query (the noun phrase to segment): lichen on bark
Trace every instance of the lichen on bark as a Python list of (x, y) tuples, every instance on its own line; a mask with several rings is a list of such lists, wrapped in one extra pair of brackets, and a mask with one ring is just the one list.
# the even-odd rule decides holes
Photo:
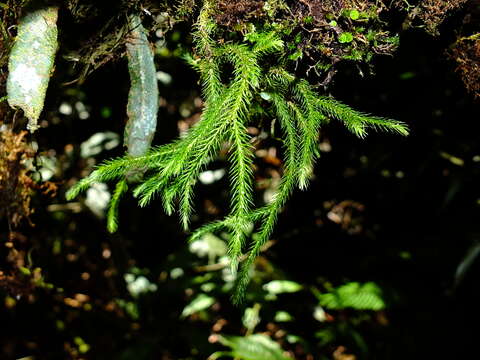
[(130, 16), (131, 33), (126, 45), (127, 49), (128, 63), (131, 85), (128, 98), (127, 111), (129, 119), (125, 131), (125, 144), (127, 147), (128, 154), (135, 157), (144, 155), (150, 147), (156, 129), (158, 105), (158, 86), (154, 61), (154, 56), (147, 39), (146, 32), (141, 23), (141, 19), (137, 16)]
[(9, 74), (7, 82), (7, 90), (8, 102), (12, 108), (21, 108), (29, 121), (27, 127), (32, 132), (38, 128), (38, 120), (42, 111), (50, 77), (53, 69), (55, 56), (58, 46), (58, 34), (57, 27), (58, 7), (50, 6), (30, 10), (25, 16), (21, 18), (18, 27), (18, 34), (9, 58)]

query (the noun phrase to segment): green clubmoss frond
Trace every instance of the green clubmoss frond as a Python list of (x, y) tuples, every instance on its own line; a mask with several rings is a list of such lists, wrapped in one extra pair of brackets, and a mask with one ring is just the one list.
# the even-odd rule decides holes
[(107, 228), (110, 233), (116, 232), (118, 228), (118, 216), (119, 204), (122, 197), (128, 190), (127, 180), (122, 180), (118, 182), (115, 190), (109, 205), (107, 216)]
[(361, 138), (364, 138), (367, 134), (367, 128), (373, 128), (379, 130), (396, 133), (404, 136), (408, 135), (408, 127), (402, 122), (385, 118), (377, 117), (354, 110), (348, 106), (334, 99), (326, 97), (318, 97), (315, 104), (318, 110), (322, 112), (329, 117), (343, 122), (349, 131)]

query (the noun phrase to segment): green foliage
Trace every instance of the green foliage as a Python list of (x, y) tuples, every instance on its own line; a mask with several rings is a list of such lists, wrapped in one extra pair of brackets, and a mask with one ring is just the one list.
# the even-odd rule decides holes
[(205, 294), (200, 294), (192, 300), (183, 310), (181, 316), (181, 318), (185, 318), (193, 314), (209, 308), (209, 307), (215, 303), (215, 299), (212, 297)]
[(226, 356), (243, 360), (289, 360), (291, 358), (284, 355), (279, 345), (268, 337), (260, 334), (251, 335), (243, 337), (235, 336), (220, 336), (219, 340), (222, 344), (231, 348), (231, 352), (218, 352), (210, 356), (209, 359), (212, 360), (217, 359), (221, 357)]
[(334, 310), (349, 308), (352, 308), (358, 310), (372, 310), (377, 311), (385, 308), (385, 303), (382, 297), (382, 290), (374, 283), (370, 282), (363, 284), (356, 282), (351, 282), (330, 291), (329, 293), (317, 294), (320, 305), (326, 308)]
[[(248, 337), (259, 332), (298, 359), (404, 359), (421, 357), (419, 351), (442, 357), (446, 348), (435, 346), (447, 328), (458, 329), (458, 318), (474, 319), (471, 272), (457, 272), (454, 285), (451, 270), (456, 257), (476, 239), (478, 204), (472, 196), (472, 180), (478, 176), (478, 143), (466, 120), (452, 138), (450, 117), (467, 118), (472, 113), (467, 98), (438, 63), (438, 47), (405, 36), (407, 51), (378, 67), (378, 80), (365, 86), (348, 72), (333, 87), (335, 93), (374, 108), (387, 95), (401, 118), (422, 117), (416, 141), (401, 141), (402, 158), (393, 155), (399, 148), (379, 139), (367, 143), (325, 131), (328, 122), (343, 121), (339, 103), (331, 115), (312, 106), (324, 92), (307, 83), (301, 88), (303, 72), (319, 59), (315, 49), (355, 70), (369, 55), (382, 53), (391, 40), (387, 38), (401, 20), (361, 6), (383, 2), (355, 1), (288, 1), (293, 10), (276, 12), (296, 16), (304, 32), (276, 19), (268, 29), (250, 16), (242, 31), (226, 30), (221, 25), (206, 21), (207, 52), (198, 47), (190, 57), (190, 62), (205, 79), (204, 98), (217, 99), (232, 85), (234, 65), (219, 51), (222, 46), (243, 44), (249, 51), (276, 26), (282, 27), (286, 50), (257, 58), (262, 72), (244, 117), (250, 135), (249, 147), (262, 158), (255, 159), (250, 221), (246, 227), (241, 253), (258, 240), (269, 210), (264, 207), (277, 199), (271, 193), (280, 190), (292, 195), (297, 187), (307, 188), (318, 153), (317, 133), (320, 127), (323, 150), (318, 176), (323, 177), (321, 189), (313, 189), (311, 202), (293, 204), (280, 218), (275, 241), (268, 241), (251, 272), (245, 307), (233, 308), (228, 299), (234, 283), (226, 254), (237, 220), (224, 208), (228, 178), (200, 189), (199, 214), (192, 217), (191, 228), (215, 215), (220, 218), (195, 232), (190, 246), (177, 246), (183, 237), (173, 225), (177, 217), (158, 216), (158, 205), (146, 210), (130, 206), (120, 218), (124, 233), (107, 238), (88, 210), (97, 199), (96, 215), (100, 220), (109, 195), (105, 184), (95, 184), (84, 203), (64, 204), (62, 185), (55, 196), (36, 196), (29, 190), (35, 231), (26, 229), (28, 223), (1, 231), (4, 244), (0, 269), (0, 316), (8, 332), (0, 342), (0, 358), (13, 358), (43, 353), (53, 358), (91, 358), (140, 359), (205, 359), (215, 350), (225, 350), (225, 359), (236, 355), (218, 342), (218, 333)], [(59, 85), (84, 69), (85, 58), (93, 69), (103, 62), (103, 57), (89, 57), (84, 48), (111, 50), (114, 37), (117, 52), (103, 51), (114, 60), (125, 51), (126, 18), (133, 13), (141, 15), (156, 46), (158, 64), (173, 77), (170, 85), (162, 81), (162, 129), (195, 120), (199, 102), (190, 73), (184, 74), (179, 59), (180, 48), (191, 46), (187, 23), (177, 29), (173, 37), (154, 24), (165, 3), (185, 5), (183, 12), (193, 15), (202, 1), (119, 1), (105, 6), (94, 0), (67, 0), (60, 3), (62, 41), (56, 69), (42, 121), (44, 128), (31, 139), (40, 155), (36, 162), (28, 159), (0, 176), (3, 190), (0, 201), (8, 205), (10, 197), (23, 191), (17, 184), (17, 168), (31, 172), (33, 186), (41, 179), (57, 184), (72, 184), (119, 143), (111, 121), (121, 121), (128, 73), (108, 70), (88, 79), (89, 84)], [(119, 173), (110, 183), (112, 192), (107, 224), (110, 232), (118, 228), (118, 201), (158, 172), (153, 163), (163, 164), (177, 146), (150, 149), (138, 159), (129, 156), (108, 162), (88, 182)], [(385, 311), (355, 310), (348, 300), (339, 300), (339, 286), (367, 275), (383, 280), (385, 293), (394, 293), (399, 305)], [(22, 0), (0, 0), (1, 18), (0, 64), (4, 64), (17, 32)], [(1, 137), (22, 128), (26, 120), (6, 104), (5, 87), (0, 85)], [(323, 59), (308, 76), (316, 82), (340, 69)], [(233, 141), (227, 136), (212, 157), (222, 156), (212, 166), (224, 166), (227, 153), (233, 161)], [(328, 18), (312, 12), (330, 5), (347, 10)], [(470, 333), (466, 329), (450, 347), (469, 349)], [(406, 105), (406, 94), (420, 97), (425, 108)], [(180, 175), (175, 175), (154, 196), (161, 199)], [(235, 5), (260, 3), (255, 0), (214, 0)], [(339, 45), (339, 33), (353, 33), (353, 41)], [(426, 224), (439, 224), (419, 234), (417, 218)], [(309, 294), (311, 288), (322, 289), (322, 302)], [(84, 12), (82, 19), (64, 6), (71, 4)], [(5, 85), (8, 71), (5, 65), (0, 72), (1, 85)], [(202, 184), (206, 174), (226, 173), (223, 169), (199, 173)], [(170, 211), (178, 211), (178, 197), (170, 201)], [(287, 1), (266, 0), (264, 9)], [(414, 298), (435, 306), (427, 312)], [(358, 20), (353, 19), (351, 6), (361, 8)], [(110, 23), (98, 34), (92, 25), (105, 23)], [(452, 290), (455, 295), (456, 311), (449, 308)], [(378, 17), (385, 25), (374, 26), (372, 15)], [(7, 150), (2, 158), (6, 164), (13, 155)], [(396, 204), (386, 213), (384, 201)], [(3, 223), (16, 218), (4, 212)], [(414, 84), (400, 73), (415, 75)], [(91, 131), (99, 132), (86, 141), (83, 137)], [(92, 116), (79, 122), (81, 111)], [(312, 91), (308, 102), (303, 102), (307, 89)], [(360, 125), (356, 131), (361, 134), (370, 129)], [(265, 139), (267, 130), (272, 129), (272, 138)], [(420, 81), (436, 73), (431, 82)], [(237, 258), (241, 265), (248, 253)], [(439, 241), (420, 241), (425, 236)], [(389, 276), (396, 269), (402, 276)], [(321, 267), (311, 263), (320, 258)], [(456, 239), (454, 253), (450, 239)], [(450, 231), (451, 222), (459, 226)], [(258, 358), (268, 357), (257, 351)], [(192, 192), (198, 197), (196, 184)]]
[(109, 232), (113, 233), (117, 231), (118, 227), (118, 210), (120, 201), (122, 197), (128, 190), (128, 186), (126, 180), (120, 180), (117, 185), (111, 200), (109, 204), (109, 207), (107, 215), (107, 228)]
[(303, 287), (301, 285), (295, 282), (286, 280), (273, 280), (263, 286), (263, 288), (269, 292), (271, 294), (292, 293), (300, 291)]
[[(141, 169), (145, 176), (132, 192), (142, 206), (147, 206), (157, 195), (161, 197), (165, 211), (171, 215), (177, 207), (184, 228), (188, 229), (193, 209), (194, 188), (200, 173), (216, 156), (224, 144), (229, 146), (231, 212), (225, 219), (205, 225), (192, 234), (191, 241), (197, 240), (206, 233), (224, 230), (230, 233), (228, 245), (231, 271), (235, 275), (242, 256), (245, 260), (237, 276), (234, 298), (235, 303), (241, 302), (249, 281), (249, 271), (261, 248), (271, 236), (280, 211), (295, 188), (305, 189), (319, 153), (318, 148), (318, 132), (321, 125), (332, 119), (342, 121), (350, 132), (359, 137), (364, 137), (370, 128), (407, 135), (408, 131), (403, 123), (358, 112), (331, 98), (319, 96), (308, 82), (289, 73), (282, 62), (272, 64), (267, 61), (267, 55), (274, 54), (274, 58), (282, 58), (284, 47), (280, 38), (273, 32), (254, 31), (245, 36), (245, 42), (232, 42), (219, 44), (213, 40), (217, 25), (211, 20), (212, 5), (206, 1), (199, 17), (194, 36), (197, 58), (189, 61), (200, 73), (205, 101), (205, 107), (200, 121), (183, 137), (169, 144), (152, 149), (147, 154), (134, 158), (128, 155), (105, 163), (97, 168), (88, 178), (82, 180), (68, 192), (67, 197), (71, 200), (95, 182), (103, 182), (123, 179), (133, 171)], [(255, 206), (253, 190), (253, 171), (254, 149), (246, 130), (251, 109), (259, 97), (270, 103), (271, 114), (278, 119), (282, 131), (285, 156), (283, 176), (275, 195), (270, 202), (262, 206)], [(120, 192), (125, 191), (122, 185), (113, 197), (114, 203), (109, 214), (109, 229), (116, 230), (115, 211)], [(234, 68), (229, 82), (221, 81), (223, 65), (229, 63)], [(247, 247), (247, 240), (252, 224), (259, 226), (258, 235), (248, 243), (248, 254), (242, 255)]]
[(353, 33), (347, 32), (343, 32), (339, 37), (339, 42), (342, 43), (348, 43), (352, 42), (354, 38), (352, 34)]
[(360, 14), (358, 10), (354, 9), (349, 11), (349, 17), (353, 20), (358, 20), (360, 18)]

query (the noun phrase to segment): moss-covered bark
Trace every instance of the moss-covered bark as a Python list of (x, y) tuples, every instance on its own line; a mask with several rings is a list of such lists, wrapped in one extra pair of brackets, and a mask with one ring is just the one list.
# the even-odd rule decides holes
[(131, 85), (129, 93), (127, 108), (127, 112), (129, 119), (125, 131), (125, 144), (128, 150), (128, 154), (135, 157), (144, 155), (150, 147), (155, 131), (157, 123), (158, 99), (159, 94), (153, 53), (151, 49), (144, 29), (142, 25), (141, 20), (138, 16), (131, 16), (130, 21), (131, 31), (129, 40), (126, 45), (127, 49), (128, 63)]

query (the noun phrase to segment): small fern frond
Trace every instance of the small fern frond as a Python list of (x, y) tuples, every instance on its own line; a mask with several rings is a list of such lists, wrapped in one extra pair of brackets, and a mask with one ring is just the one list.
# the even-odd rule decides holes
[(246, 218), (250, 210), (252, 203), (252, 186), (253, 174), (252, 170), (253, 162), (253, 153), (247, 135), (245, 126), (237, 121), (233, 125), (232, 133), (230, 139), (232, 146), (230, 158), (231, 166), (232, 198), (232, 210), (233, 214)]
[(220, 148), (228, 130), (228, 121), (223, 121), (219, 126), (218, 121), (223, 118), (222, 109), (222, 102), (223, 96), (220, 96), (214, 104), (204, 111), (205, 116), (202, 119), (206, 125), (203, 133), (194, 135), (198, 138), (195, 148), (192, 149), (190, 156), (186, 161), (179, 178), (178, 194), (180, 198), (180, 214), (184, 228), (187, 230), (192, 211), (193, 189), (198, 180), (199, 175), (202, 170), (214, 157)]
[(327, 116), (343, 122), (348, 130), (360, 138), (364, 138), (367, 134), (367, 128), (372, 128), (396, 133), (404, 136), (408, 135), (408, 127), (402, 122), (385, 118), (377, 117), (354, 110), (348, 106), (334, 99), (326, 97), (318, 97), (316, 100), (316, 108)]
[(201, 61), (200, 59), (196, 59), (194, 58), (192, 53), (188, 52), (186, 52), (182, 54), (181, 57), (191, 68), (200, 73), (201, 73), (201, 67), (200, 65)]
[(87, 177), (81, 180), (72, 187), (66, 194), (67, 200), (72, 200), (76, 198), (79, 194), (87, 190), (93, 183), (100, 182), (106, 182), (119, 179), (123, 177), (127, 170), (131, 168), (132, 165), (131, 158), (127, 156), (107, 161), (99, 166)]
[(134, 169), (145, 169), (154, 168), (164, 161), (164, 159), (171, 155), (173, 150), (171, 145), (165, 145), (163, 146), (153, 148), (144, 155), (135, 158), (128, 155), (114, 159), (106, 161), (97, 166), (93, 172), (88, 177), (83, 179), (76, 184), (67, 192), (66, 196), (67, 200), (73, 200), (81, 193), (87, 190), (93, 183), (100, 182), (107, 182), (115, 180), (119, 180), (126, 176), (129, 170)]
[[(174, 142), (171, 148), (171, 156), (165, 157), (161, 160), (155, 163), (157, 173), (153, 175), (135, 189), (134, 196), (138, 198), (140, 206), (145, 206), (157, 195), (165, 191), (169, 193), (163, 195), (164, 203), (165, 208), (169, 213), (173, 211), (171, 201), (179, 194), (184, 192), (189, 193), (187, 185), (195, 183), (203, 163), (218, 150), (227, 124), (216, 126), (220, 115), (222, 95), (214, 103), (205, 110), (200, 121), (189, 131), (185, 137)], [(174, 180), (176, 187), (174, 192), (170, 186), (171, 180), (179, 176), (188, 177), (187, 181), (182, 182)], [(184, 198), (183, 203), (184, 214), (189, 213), (186, 206), (188, 202)]]
[(112, 197), (110, 201), (107, 216), (107, 230), (111, 233), (115, 233), (118, 229), (118, 216), (119, 204), (122, 197), (128, 190), (127, 182), (125, 179), (118, 182)]
[(231, 230), (231, 218), (226, 218), (226, 219), (214, 221), (206, 224), (195, 230), (191, 235), (188, 240), (189, 243), (199, 240), (204, 236), (209, 233), (214, 233), (218, 232), (223, 229)]
[(214, 55), (216, 47), (215, 41), (213, 40), (212, 36), (216, 29), (216, 25), (212, 18), (214, 10), (214, 3), (210, 0), (205, 0), (195, 27), (196, 26), (197, 31), (194, 32), (194, 42), (196, 46), (196, 51), (200, 58), (195, 64), (195, 66), (200, 72), (204, 95), (206, 100), (206, 109), (208, 108), (208, 104), (213, 104), (223, 87), (220, 78), (221, 72), (218, 65), (217, 59)]
[(408, 126), (404, 123), (400, 121), (387, 118), (372, 116), (368, 114), (361, 114), (365, 116), (362, 119), (367, 126), (376, 130), (379, 131), (394, 133), (404, 136), (408, 136), (409, 134)]
[(254, 262), (260, 250), (262, 244), (265, 243), (265, 237), (261, 236), (261, 241), (257, 240), (252, 248), (251, 248), (245, 261), (243, 262), (235, 280), (234, 289), (232, 296), (232, 300), (234, 304), (238, 305), (242, 304), (244, 300), (247, 287), (250, 281), (250, 275), (252, 268)]
[(234, 74), (235, 78), (229, 86), (230, 89), (238, 88), (238, 91), (249, 90), (253, 90), (254, 88), (258, 88), (260, 81), (262, 71), (257, 62), (258, 58), (257, 54), (250, 50), (248, 46), (244, 44), (228, 44), (218, 49), (217, 56), (223, 57), (234, 65)]
[(266, 77), (266, 81), (269, 86), (273, 88), (278, 88), (279, 85), (284, 88), (288, 87), (296, 80), (295, 76), (291, 74), (282, 67), (272, 67), (269, 71)]
[(185, 231), (189, 229), (190, 218), (193, 211), (193, 184), (191, 182), (187, 182), (182, 188), (179, 207), (180, 211), (180, 215), (182, 226)]
[(286, 356), (279, 344), (263, 334), (253, 334), (255, 335), (239, 336), (226, 336), (222, 335), (218, 337), (221, 344), (230, 348), (232, 350), (230, 351), (217, 352), (210, 356), (208, 360), (215, 360), (225, 356), (241, 360), (292, 360), (291, 356)]
[(298, 185), (301, 190), (306, 189), (310, 177), (313, 172), (313, 168), (314, 162), (318, 155), (317, 142), (318, 133), (312, 133), (311, 130), (312, 126), (311, 119), (303, 113), (295, 103), (289, 101), (288, 106), (295, 115), (297, 122), (301, 139), (301, 140), (298, 158), (298, 165), (299, 169), (298, 174)]
[(253, 176), (252, 168), (253, 164), (253, 154), (246, 133), (246, 129), (237, 118), (232, 127), (233, 131), (231, 138), (232, 147), (230, 159), (231, 164), (231, 174), (230, 174), (232, 190), (232, 215), (236, 220), (237, 224), (234, 229), (232, 238), (229, 245), (229, 253), (232, 264), (232, 272), (236, 273), (236, 267), (238, 263), (238, 259), (242, 252), (242, 248), (245, 241), (245, 223), (251, 210), (253, 194), (252, 188)]
[(203, 57), (209, 57), (213, 54), (213, 50), (215, 47), (215, 43), (212, 36), (215, 31), (217, 27), (215, 23), (212, 19), (214, 14), (214, 2), (211, 0), (205, 0), (197, 21), (195, 25), (196, 30), (193, 34), (194, 42), (196, 46), (196, 52)]
[(295, 104), (289, 103), (296, 115), (303, 140), (301, 144), (300, 155), (299, 188), (306, 189), (310, 177), (313, 172), (313, 167), (316, 160), (319, 156), (318, 139), (320, 127), (325, 118), (314, 106), (317, 96), (306, 80), (300, 80), (294, 88), (294, 96), (303, 108), (301, 112)]
[(298, 137), (295, 125), (295, 121), (283, 97), (277, 94), (272, 94), (272, 101), (280, 120), (281, 127), (286, 139), (284, 145), (286, 156), (284, 171), (281, 182), (271, 202), (262, 209), (256, 211), (252, 217), (261, 218), (262, 224), (259, 234), (250, 250), (246, 260), (242, 265), (241, 270), (237, 276), (233, 298), (234, 303), (239, 304), (243, 301), (246, 288), (249, 282), (249, 275), (250, 269), (264, 244), (268, 241), (272, 233), (281, 209), (285, 204), (294, 189), (297, 182), (298, 169), (297, 160), (297, 147)]
[(236, 278), (232, 299), (235, 304), (241, 304), (243, 301), (246, 289), (250, 279), (250, 274), (251, 268), (261, 249), (269, 239), (272, 233), (278, 217), (278, 214), (290, 195), (295, 186), (296, 182), (295, 175), (285, 174), (272, 202), (264, 207), (262, 222), (262, 225), (257, 237), (250, 249), (246, 259), (243, 263), (241, 269)]
[(295, 124), (295, 120), (284, 98), (278, 94), (272, 93), (272, 102), (275, 108), (277, 116), (278, 116), (282, 130), (285, 136), (284, 147), (286, 157), (285, 168), (283, 176), (291, 176), (293, 181), (296, 182), (295, 178), (299, 170), (295, 170), (298, 150), (300, 139), (298, 139), (298, 133)]
[(384, 309), (386, 305), (383, 299), (381, 288), (376, 284), (372, 282), (368, 282), (363, 284), (356, 282), (350, 282), (330, 291), (326, 293), (316, 295), (318, 298), (320, 305), (328, 309), (338, 310), (348, 308), (352, 308), (358, 310), (369, 310), (378, 311)]
[(170, 186), (165, 188), (163, 192), (162, 193), (162, 204), (167, 215), (171, 215), (173, 214), (175, 210), (175, 206), (174, 201), (178, 198), (178, 194), (180, 190), (179, 186), (175, 186), (175, 183)]
[(231, 165), (230, 174), (232, 191), (231, 189), (232, 216), (236, 221), (229, 247), (232, 272), (235, 273), (246, 237), (245, 230), (253, 201), (253, 192), (252, 188), (253, 176), (252, 168), (253, 164), (253, 152), (247, 134), (247, 130), (245, 125), (248, 106), (253, 97), (253, 91), (258, 87), (260, 82), (261, 70), (257, 63), (256, 57), (248, 47), (241, 45), (226, 45), (222, 51), (230, 62), (234, 65), (234, 73), (235, 77), (229, 87), (225, 107), (226, 115), (224, 121), (228, 122), (230, 132), (228, 140), (231, 145), (231, 153), (229, 158)]
[(139, 206), (143, 207), (147, 206), (155, 197), (159, 193), (166, 187), (171, 177), (163, 176), (159, 174), (152, 175), (135, 188), (133, 193), (134, 197), (139, 199)]
[(278, 36), (275, 32), (253, 32), (246, 35), (246, 39), (254, 44), (253, 52), (260, 55), (264, 55), (269, 54), (274, 52), (278, 52), (282, 50), (284, 46), (284, 43)]
[(70, 201), (74, 199), (81, 193), (87, 190), (93, 183), (97, 182), (96, 177), (95, 170), (90, 176), (81, 180), (68, 190), (66, 194), (66, 199)]
[(214, 104), (214, 100), (215, 102), (224, 88), (220, 78), (220, 70), (217, 62), (213, 59), (207, 59), (200, 62), (199, 67), (203, 89), (203, 93), (206, 100), (206, 104)]

